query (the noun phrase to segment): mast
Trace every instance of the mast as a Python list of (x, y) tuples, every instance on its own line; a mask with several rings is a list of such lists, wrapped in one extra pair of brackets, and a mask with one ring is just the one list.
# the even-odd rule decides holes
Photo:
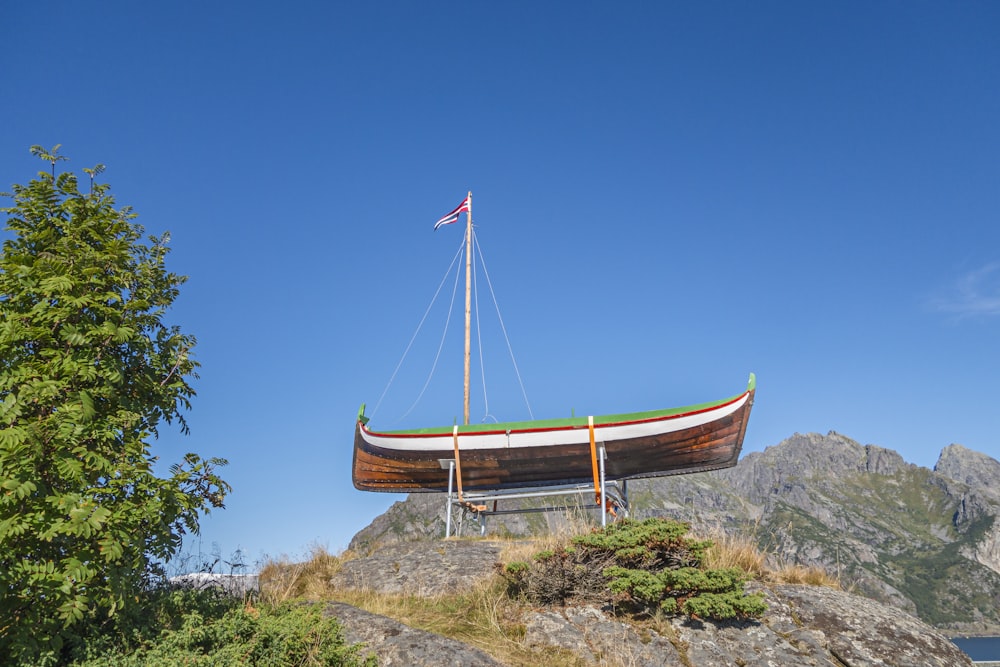
[(468, 194), (466, 241), (466, 275), (465, 298), (465, 338), (464, 361), (464, 424), (469, 425), (470, 409), (470, 378), (471, 356), (471, 257), (472, 245), (471, 241), (472, 227), (472, 207), (471, 190)]

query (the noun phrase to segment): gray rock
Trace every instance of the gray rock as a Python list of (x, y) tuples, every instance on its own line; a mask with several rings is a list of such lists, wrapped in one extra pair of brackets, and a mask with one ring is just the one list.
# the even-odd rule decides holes
[(845, 667), (956, 667), (973, 665), (970, 659), (945, 637), (913, 617), (870, 600), (824, 587), (783, 585), (763, 589), (770, 608), (760, 621), (713, 622), (678, 618), (671, 621), (672, 639), (646, 628), (643, 633), (593, 607), (535, 611), (526, 617), (526, 642), (535, 646), (552, 645), (575, 651), (586, 664), (679, 667)]
[(530, 612), (525, 619), (526, 630), (525, 643), (535, 647), (555, 646), (574, 652), (585, 664), (602, 665), (628, 665), (632, 667), (671, 667), (684, 665), (682, 656), (669, 640), (654, 633), (637, 631), (633, 626), (610, 617), (596, 607), (586, 606)]
[(469, 589), (477, 582), (490, 577), (499, 558), (500, 546), (486, 541), (438, 541), (392, 544), (379, 548), (368, 557), (347, 561), (330, 582), (337, 588), (370, 590), (381, 593), (399, 594), (404, 593), (427, 597)]
[(360, 553), (366, 553), (377, 547), (392, 543), (407, 542), (422, 539), (439, 539), (444, 536), (446, 522), (445, 495), (441, 493), (414, 493), (407, 496), (406, 501), (397, 501), (385, 512), (377, 517), (353, 537), (349, 545), (349, 550)]
[(1000, 498), (1000, 462), (984, 454), (968, 449), (960, 444), (951, 444), (943, 449), (933, 471), (982, 491)]
[(324, 611), (324, 615), (335, 617), (343, 627), (345, 640), (350, 644), (362, 643), (361, 656), (375, 654), (379, 667), (503, 667), (503, 665), (484, 652), (457, 641), (428, 632), (412, 628), (384, 616), (374, 614), (343, 603), (329, 602)]
[(784, 585), (774, 587), (774, 594), (791, 608), (798, 623), (818, 637), (822, 637), (830, 656), (851, 667), (875, 666), (900, 667), (953, 667), (972, 664), (971, 660), (950, 641), (925, 623), (897, 609), (843, 592), (821, 587)]

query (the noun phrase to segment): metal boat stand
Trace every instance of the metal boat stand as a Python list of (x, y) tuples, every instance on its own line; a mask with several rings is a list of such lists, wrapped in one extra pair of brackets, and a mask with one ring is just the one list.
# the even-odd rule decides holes
[[(575, 509), (600, 509), (602, 527), (607, 526), (609, 514), (615, 519), (628, 516), (629, 506), (628, 501), (627, 480), (607, 482), (605, 474), (606, 450), (601, 444), (597, 449), (599, 470), (593, 483), (553, 485), (505, 490), (494, 490), (478, 492), (462, 492), (460, 482), (458, 492), (455, 491), (456, 459), (439, 459), (440, 467), (449, 469), (449, 482), (446, 509), (446, 538), (451, 537), (454, 525), (456, 537), (460, 532), (464, 517), (470, 515), (476, 520), (481, 537), (487, 533), (487, 516), (526, 513), (564, 511)], [(580, 496), (591, 492), (599, 502), (581, 504), (509, 509), (498, 509), (498, 501), (505, 500), (567, 496)], [(492, 510), (488, 505), (492, 501)]]

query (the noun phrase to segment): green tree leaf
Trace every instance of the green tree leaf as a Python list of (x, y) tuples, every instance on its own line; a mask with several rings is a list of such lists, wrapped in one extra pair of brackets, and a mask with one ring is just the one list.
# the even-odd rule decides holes
[(169, 235), (145, 239), (130, 207), (117, 207), (108, 185), (93, 181), (104, 168), (85, 169), (90, 191), (81, 194), (75, 174), (55, 172), (62, 160), (58, 145), (49, 150), (34, 145), (30, 151), (48, 164), (33, 181), (12, 187), (12, 205), (5, 208), (7, 236), (0, 255), (0, 654), (23, 664), (60, 663), (58, 652), (86, 623), (99, 623), (136, 602), (138, 592), (162, 574), (159, 566), (177, 552), (183, 534), (198, 531), (200, 516), (223, 505), (230, 488), (215, 472), (226, 461), (189, 454), (164, 479), (154, 474), (152, 445), (162, 424), (176, 424), (186, 433), (184, 414), (195, 394), (189, 380), (196, 378), (195, 337), (163, 322), (187, 277), (166, 270)]

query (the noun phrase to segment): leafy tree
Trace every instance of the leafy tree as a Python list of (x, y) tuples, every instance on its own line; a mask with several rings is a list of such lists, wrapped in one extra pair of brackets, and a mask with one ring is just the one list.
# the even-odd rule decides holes
[(214, 471), (226, 461), (188, 454), (162, 478), (155, 473), (150, 444), (163, 424), (175, 423), (187, 433), (183, 414), (195, 393), (188, 382), (199, 365), (190, 355), (196, 339), (161, 321), (187, 278), (165, 270), (169, 234), (144, 239), (130, 207), (116, 208), (108, 185), (94, 182), (104, 166), (83, 170), (90, 180), (83, 193), (74, 173), (56, 173), (59, 145), (48, 151), (34, 145), (32, 153), (51, 165), (26, 185), (14, 185), (6, 225), (8, 233), (0, 257), (0, 663), (55, 663), (69, 641), (140, 598), (136, 594), (162, 573), (160, 565), (176, 553), (186, 532), (198, 532), (200, 514), (221, 507), (230, 488)]

